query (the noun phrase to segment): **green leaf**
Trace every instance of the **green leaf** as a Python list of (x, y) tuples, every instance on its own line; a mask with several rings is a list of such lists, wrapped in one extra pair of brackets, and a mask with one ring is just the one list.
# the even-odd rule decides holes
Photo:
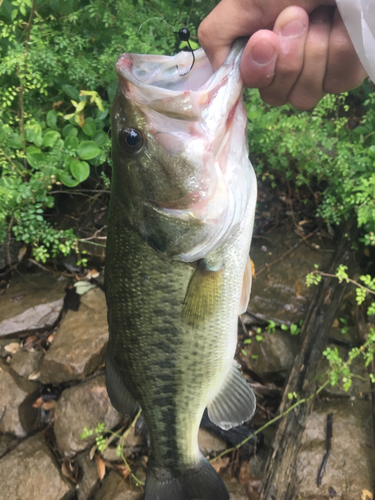
[(64, 171), (60, 173), (60, 180), (62, 183), (63, 184), (68, 187), (74, 187), (78, 185), (79, 183), (80, 182), (76, 180), (71, 177), (70, 174)]
[(89, 291), (90, 290), (96, 287), (97, 286), (87, 281), (79, 281), (75, 283), (74, 284), (74, 285), (76, 292), (78, 295), (82, 295)]
[(94, 142), (96, 142), (99, 147), (103, 147), (107, 142), (108, 138), (108, 136), (104, 131), (100, 130), (98, 130), (92, 138)]
[(27, 151), (26, 158), (28, 163), (34, 168), (39, 168), (44, 164), (45, 164), (47, 159), (45, 154), (41, 152), (41, 150), (33, 146), (28, 146)]
[(7, 143), (8, 146), (14, 149), (21, 149), (23, 148), (23, 144), (21, 136), (19, 133), (14, 133), (9, 136)]
[(117, 79), (116, 81), (110, 83), (107, 87), (108, 99), (111, 104), (114, 99), (117, 91), (118, 85)]
[(77, 150), (79, 142), (78, 141), (77, 137), (76, 137), (72, 135), (68, 135), (64, 142), (64, 144), (67, 149), (69, 148), (75, 151)]
[(57, 140), (61, 138), (60, 133), (54, 130), (47, 130), (43, 137), (43, 146), (47, 147), (51, 147), (55, 144)]
[(62, 86), (62, 90), (72, 99), (78, 101), (80, 96), (79, 94), (80, 94), (78, 90), (74, 87), (68, 84), (66, 84)]
[(56, 111), (54, 110), (49, 110), (46, 116), (46, 121), (49, 128), (56, 129), (57, 127), (57, 117), (58, 115)]
[(70, 135), (75, 136), (77, 136), (78, 132), (78, 130), (75, 126), (71, 124), (68, 124), (64, 126), (63, 131), (63, 137), (65, 138)]
[(84, 141), (79, 144), (77, 151), (81, 159), (85, 160), (89, 160), (97, 156), (101, 151), (96, 142), (90, 141)]
[(82, 129), (84, 133), (91, 137), (95, 134), (96, 130), (96, 126), (93, 118), (92, 117), (88, 117), (85, 121), (84, 125), (83, 125)]
[(75, 159), (73, 159), (70, 165), (70, 169), (72, 174), (77, 181), (82, 182), (87, 179), (90, 173), (90, 168), (87, 162), (81, 162)]

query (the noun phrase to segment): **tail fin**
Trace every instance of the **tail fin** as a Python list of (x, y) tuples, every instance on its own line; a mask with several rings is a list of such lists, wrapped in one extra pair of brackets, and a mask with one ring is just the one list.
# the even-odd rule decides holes
[(199, 463), (192, 468), (184, 470), (178, 476), (166, 471), (152, 469), (148, 468), (145, 489), (145, 495), (144, 500), (229, 500), (229, 495), (225, 486), (220, 477), (206, 459), (202, 457)]

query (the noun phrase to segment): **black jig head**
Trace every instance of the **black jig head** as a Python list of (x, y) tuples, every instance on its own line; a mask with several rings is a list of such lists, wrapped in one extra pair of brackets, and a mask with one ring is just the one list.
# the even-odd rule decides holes
[(193, 60), (191, 66), (187, 72), (179, 76), (185, 76), (190, 72), (193, 67), (195, 63), (195, 55), (189, 41), (190, 37), (190, 31), (186, 28), (181, 28), (178, 32), (174, 31), (174, 33), (178, 35), (180, 40), (188, 43), (188, 47), (193, 57)]

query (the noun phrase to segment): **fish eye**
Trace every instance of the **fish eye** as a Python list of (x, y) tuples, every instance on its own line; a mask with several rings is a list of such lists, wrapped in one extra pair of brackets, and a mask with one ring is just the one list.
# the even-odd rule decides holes
[(130, 154), (137, 154), (141, 150), (144, 143), (143, 136), (141, 132), (135, 129), (131, 128), (127, 128), (120, 131), (119, 136), (119, 140), (120, 144), (125, 151)]

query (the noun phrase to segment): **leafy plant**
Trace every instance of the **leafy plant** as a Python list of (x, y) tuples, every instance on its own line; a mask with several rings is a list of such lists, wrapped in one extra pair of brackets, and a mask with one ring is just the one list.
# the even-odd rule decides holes
[[(329, 362), (330, 366), (330, 377), (331, 385), (334, 386), (341, 380), (344, 390), (348, 391), (352, 384), (353, 375), (350, 370), (351, 361), (362, 354), (366, 368), (374, 358), (375, 350), (375, 331), (371, 328), (366, 341), (360, 348), (354, 348), (349, 351), (349, 360), (344, 362), (340, 356), (337, 348), (331, 349), (329, 346), (323, 353)], [(368, 295), (375, 295), (375, 279), (368, 275), (364, 275), (360, 276), (360, 280), (365, 283), (365, 286), (350, 278), (347, 273), (347, 266), (339, 265), (336, 271), (335, 275), (323, 272), (316, 269), (307, 275), (306, 280), (307, 287), (311, 284), (315, 284), (316, 280), (311, 280), (311, 275), (319, 278), (318, 283), (323, 276), (330, 277), (336, 277), (340, 282), (344, 281), (356, 285), (356, 300), (358, 305), (362, 304)], [(347, 322), (344, 318), (340, 318), (340, 322), (344, 325), (340, 332), (344, 334), (347, 332), (348, 328)], [(375, 310), (375, 301), (367, 308), (367, 314), (374, 314)], [(375, 383), (375, 375), (370, 373), (370, 380)]]
[(176, 1), (159, 0), (152, 2), (125, 0), (22, 0), (2, 0), (0, 15), (0, 195), (2, 202), (0, 208), (0, 244), (12, 233), (19, 240), (32, 245), (34, 257), (44, 262), (51, 257), (77, 249), (77, 239), (71, 230), (60, 231), (50, 225), (44, 214), (54, 206), (56, 192), (64, 188), (79, 188), (91, 176), (109, 188), (109, 180), (102, 166), (110, 164), (109, 109), (117, 88), (117, 78), (114, 68), (117, 57), (123, 52), (164, 53), (173, 54), (178, 48), (179, 41), (174, 32), (175, 26), (185, 25), (194, 34), (200, 21), (214, 5), (213, 1), (201, 3), (194, 1), (186, 5)]
[(356, 214), (358, 224), (363, 230), (362, 241), (367, 245), (375, 245), (375, 198), (374, 194), (375, 178), (375, 93), (370, 90), (368, 84), (363, 86), (364, 97), (359, 98), (359, 94), (326, 95), (312, 111), (298, 112), (289, 105), (278, 108), (267, 106), (260, 99), (256, 90), (248, 91), (246, 103), (249, 125), (248, 130), (250, 157), (258, 174), (265, 179), (270, 179), (273, 186), (282, 183), (295, 187), (294, 193), (304, 203), (314, 203), (318, 215), (331, 225)]

